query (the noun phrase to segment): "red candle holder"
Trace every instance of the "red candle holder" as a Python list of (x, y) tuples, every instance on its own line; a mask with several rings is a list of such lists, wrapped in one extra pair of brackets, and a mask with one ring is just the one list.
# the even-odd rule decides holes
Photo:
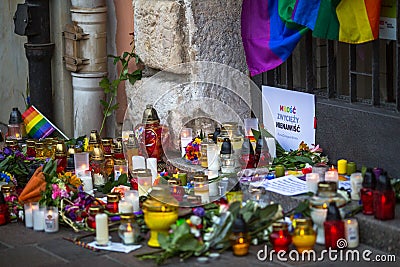
[(290, 233), (288, 231), (288, 224), (284, 222), (278, 222), (272, 224), (273, 230), (269, 237), (270, 241), (273, 245), (273, 249), (277, 252), (279, 251), (283, 251), (287, 252), (289, 249), (289, 245), (291, 244), (292, 240)]
[(344, 222), (343, 222), (338, 208), (337, 207), (335, 202), (330, 202), (328, 208), (326, 221), (324, 222), (325, 240), (325, 246), (327, 249), (330, 248), (336, 249), (339, 248), (338, 245), (338, 241), (345, 238), (345, 231)]
[(107, 195), (107, 199), (106, 210), (110, 212), (111, 213), (118, 213), (118, 211), (119, 195), (117, 194), (111, 193)]
[(396, 202), (395, 193), (391, 185), (390, 179), (385, 173), (379, 177), (376, 189), (374, 192), (373, 203), (374, 201), (374, 210), (375, 218), (382, 220), (387, 220), (394, 219), (395, 215), (395, 206)]

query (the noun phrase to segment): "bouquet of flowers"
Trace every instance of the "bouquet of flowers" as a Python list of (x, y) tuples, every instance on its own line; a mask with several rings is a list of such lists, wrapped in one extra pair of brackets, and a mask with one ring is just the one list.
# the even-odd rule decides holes
[(196, 137), (186, 146), (185, 151), (185, 159), (189, 161), (193, 164), (199, 164), (200, 154), (200, 149), (201, 141), (200, 137)]

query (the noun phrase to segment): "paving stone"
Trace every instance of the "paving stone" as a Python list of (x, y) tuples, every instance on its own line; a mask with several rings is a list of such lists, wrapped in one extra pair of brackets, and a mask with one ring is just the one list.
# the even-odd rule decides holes
[[(68, 263), (54, 264), (48, 264), (42, 266), (44, 267), (72, 267), (70, 266), (77, 267), (86, 267), (90, 266), (101, 267), (116, 267), (127, 266), (129, 265), (124, 265), (107, 258), (103, 256), (92, 258), (86, 258), (82, 259), (79, 257), (75, 259), (75, 260)], [(132, 264), (129, 266), (138, 266), (133, 264)]]
[(53, 264), (54, 266), (58, 266), (61, 264), (66, 263), (58, 258), (44, 252), (36, 247), (27, 245), (29, 246), (22, 246), (14, 248), (8, 249), (0, 250), (0, 266), (9, 267), (16, 267), (27, 266), (31, 267), (42, 266), (49, 264)]

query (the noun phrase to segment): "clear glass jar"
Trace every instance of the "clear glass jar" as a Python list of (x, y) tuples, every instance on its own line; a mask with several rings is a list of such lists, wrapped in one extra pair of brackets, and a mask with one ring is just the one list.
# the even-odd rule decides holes
[(207, 176), (202, 175), (198, 175), (193, 177), (194, 185), (194, 195), (200, 196), (201, 197), (201, 201), (203, 204), (206, 203), (210, 202), (209, 195), (209, 188)]
[(130, 245), (139, 244), (140, 240), (140, 229), (138, 225), (136, 223), (134, 219), (134, 215), (132, 214), (123, 214), (119, 217), (121, 217), (121, 223), (118, 229), (118, 234), (121, 239), (122, 239), (122, 243), (125, 245)]
[(204, 138), (201, 143), (200, 150), (200, 161), (201, 167), (206, 168), (208, 167), (207, 150), (208, 145), (210, 144), (214, 144), (214, 142), (209, 138)]
[(220, 150), (225, 137), (226, 138), (229, 138), (231, 142), (232, 146), (233, 153), (233, 158), (235, 161), (235, 167), (239, 167), (239, 159), (241, 155), (241, 151), (242, 145), (244, 141), (244, 136), (240, 131), (237, 122), (227, 122), (222, 124), (222, 129), (220, 134), (217, 138), (217, 144)]
[(108, 180), (108, 176), (105, 170), (105, 160), (103, 152), (99, 144), (95, 144), (91, 153), (90, 166), (92, 173), (93, 183), (94, 187), (98, 189), (105, 184)]

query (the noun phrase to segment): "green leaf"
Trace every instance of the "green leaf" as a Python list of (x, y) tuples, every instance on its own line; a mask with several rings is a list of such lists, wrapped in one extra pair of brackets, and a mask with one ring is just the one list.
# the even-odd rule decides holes
[(182, 236), (176, 241), (178, 241), (177, 243), (179, 246), (179, 250), (182, 251), (195, 251), (201, 247), (201, 243), (200, 245), (198, 241), (192, 234), (186, 234)]
[(167, 235), (163, 233), (159, 233), (158, 236), (158, 241), (162, 249), (167, 250), (168, 250), (169, 246), (170, 246), (169, 239)]
[(111, 181), (108, 181), (104, 186), (102, 192), (102, 193), (106, 194), (110, 192), (114, 186), (113, 185)]
[(121, 174), (118, 179), (118, 183), (119, 185), (123, 185), (127, 183), (128, 182), (128, 178), (127, 174), (123, 173), (125, 174)]
[(262, 209), (260, 209), (260, 213), (259, 217), (263, 219), (264, 220), (268, 220), (272, 219), (274, 215), (275, 215), (278, 210), (279, 206), (279, 204), (271, 204)]
[(261, 132), (257, 130), (253, 129), (251, 129), (254, 137), (257, 141), (260, 137), (261, 135)]
[(114, 58), (113, 63), (115, 66), (120, 60), (120, 58), (115, 56), (111, 56)]
[(100, 99), (100, 101), (101, 105), (105, 107), (106, 109), (108, 107), (109, 103), (102, 99)]
[(122, 56), (124, 58), (128, 57), (130, 54), (129, 52), (124, 52)]
[(110, 93), (113, 93), (113, 95), (116, 95), (116, 90), (118, 87), (120, 83), (120, 80), (116, 79), (118, 80), (115, 80), (111, 83), (113, 88), (113, 91)]
[(299, 162), (308, 163), (312, 165), (313, 163), (311, 159), (307, 157), (301, 156), (294, 156), (293, 160), (294, 159), (293, 163), (294, 162)]

